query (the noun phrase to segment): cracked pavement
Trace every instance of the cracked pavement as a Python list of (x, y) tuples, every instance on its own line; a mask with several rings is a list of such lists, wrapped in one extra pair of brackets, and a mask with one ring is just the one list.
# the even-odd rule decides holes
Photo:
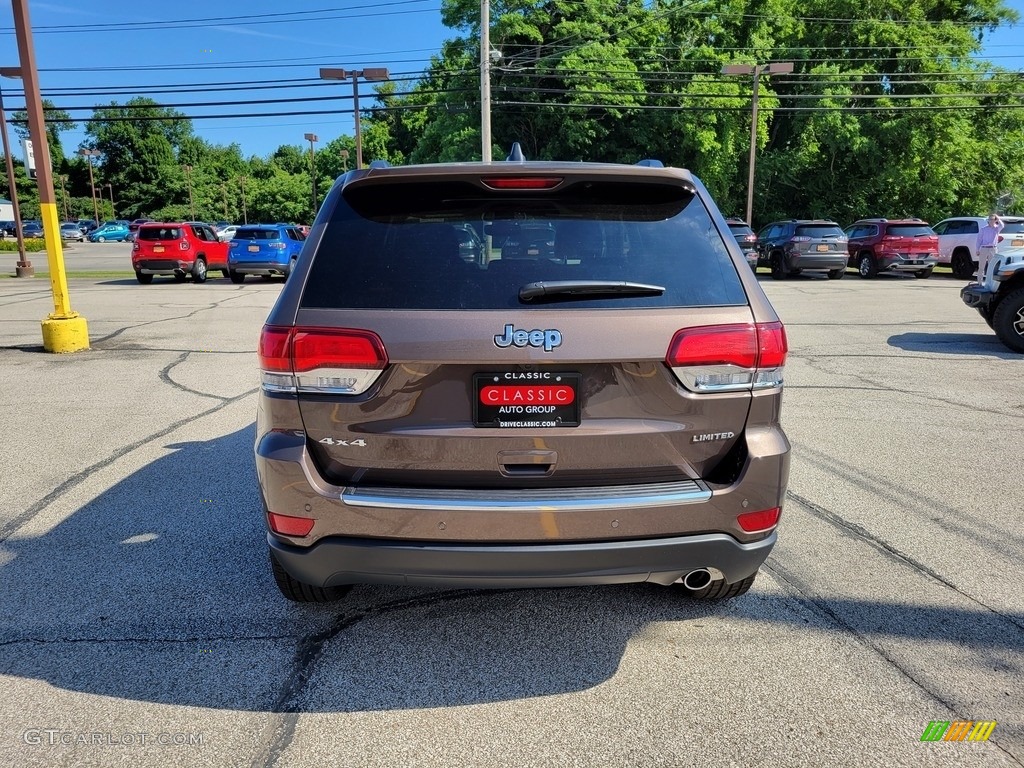
[[(860, 280), (852, 275), (840, 282), (810, 278), (762, 283), (786, 324), (791, 346), (782, 421), (794, 445), (792, 473), (778, 546), (748, 596), (719, 606), (688, 602), (670, 589), (652, 586), (490, 591), (357, 586), (344, 601), (326, 608), (292, 605), (280, 597), (269, 574), (252, 454), (257, 335), (281, 283), (136, 284), (133, 280), (70, 280), (71, 304), (89, 320), (93, 349), (69, 357), (43, 354), (39, 322), (53, 307), (43, 281), (0, 280), (0, 378), (5, 448), (0, 469), (0, 765), (25, 766), (622, 766), (1024, 766), (1024, 539), (1018, 522), (1024, 509), (1024, 359), (1006, 352), (978, 315), (961, 304), (951, 278)], [(990, 742), (921, 743), (929, 720), (997, 720)]]

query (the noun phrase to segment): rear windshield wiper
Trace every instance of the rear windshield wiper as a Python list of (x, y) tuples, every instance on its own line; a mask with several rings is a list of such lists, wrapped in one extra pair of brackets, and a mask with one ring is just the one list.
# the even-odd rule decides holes
[(634, 296), (647, 296), (662, 295), (666, 288), (662, 286), (623, 281), (587, 280), (572, 280), (570, 281), (545, 281), (529, 283), (520, 287), (518, 296), (521, 301), (530, 301), (548, 297), (557, 298), (576, 297), (585, 298), (597, 295)]

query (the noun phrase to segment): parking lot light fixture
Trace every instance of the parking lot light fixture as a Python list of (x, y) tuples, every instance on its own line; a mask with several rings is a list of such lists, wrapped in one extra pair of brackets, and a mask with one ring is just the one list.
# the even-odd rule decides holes
[(791, 73), (794, 67), (793, 62), (775, 62), (758, 65), (754, 64), (735, 64), (725, 65), (720, 72), (726, 75), (753, 75), (752, 104), (752, 115), (750, 149), (748, 168), (747, 205), (746, 212), (746, 222), (752, 226), (752, 213), (757, 127), (758, 93), (761, 74), (769, 74)]
[[(12, 157), (9, 144), (6, 121), (2, 96), (2, 87), (0, 87), (0, 132), (5, 159), (7, 176), (13, 211), (15, 232), (18, 250), (18, 260), (16, 264), (16, 277), (34, 277), (34, 268), (26, 255), (17, 190)], [(20, 68), (14, 67), (0, 68), (0, 76), (20, 79)]]
[(359, 105), (358, 82), (359, 78), (369, 81), (387, 81), (389, 77), (389, 69), (380, 67), (349, 70), (334, 68), (320, 68), (319, 72), (321, 79), (338, 80), (344, 80), (351, 79), (353, 86), (353, 101), (356, 153), (355, 169), (363, 168), (362, 155), (361, 120)]
[(313, 216), (316, 216), (318, 199), (316, 182), (315, 161), (315, 152), (314, 145), (318, 140), (318, 136), (313, 133), (305, 133), (303, 137), (310, 142), (310, 167), (312, 198), (312, 206)]

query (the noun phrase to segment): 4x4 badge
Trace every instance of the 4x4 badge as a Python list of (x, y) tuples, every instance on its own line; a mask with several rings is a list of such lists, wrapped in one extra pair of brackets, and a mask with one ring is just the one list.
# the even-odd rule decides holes
[(510, 346), (523, 347), (528, 346), (543, 347), (544, 351), (549, 352), (554, 348), (560, 346), (563, 337), (558, 329), (552, 329), (516, 330), (512, 324), (506, 324), (503, 334), (495, 335), (494, 340), (495, 345), (500, 348), (506, 348)]

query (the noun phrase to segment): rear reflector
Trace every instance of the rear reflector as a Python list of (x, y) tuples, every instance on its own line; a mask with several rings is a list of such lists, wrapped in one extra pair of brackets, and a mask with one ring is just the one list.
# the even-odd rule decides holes
[(269, 392), (313, 392), (331, 394), (361, 394), (376, 380), (387, 364), (387, 354), (379, 337), (372, 332), (354, 329), (291, 328), (264, 326), (259, 343), (259, 356), (261, 365), (263, 389)]
[(315, 521), (309, 518), (290, 516), (269, 512), (268, 517), (269, 525), (272, 531), (279, 534), (291, 536), (302, 537), (307, 536), (314, 526)]
[(481, 182), (492, 189), (501, 190), (524, 190), (551, 189), (559, 185), (563, 181), (563, 177), (522, 177), (503, 176), (499, 177), (487, 177), (481, 178)]
[(782, 384), (782, 372), (788, 350), (788, 344), (782, 324), (777, 322), (752, 324), (754, 323), (695, 327), (680, 330), (674, 335), (665, 360), (682, 384), (692, 391), (701, 392), (739, 391), (774, 387)]
[(737, 516), (737, 521), (741, 529), (748, 533), (756, 533), (770, 530), (776, 526), (779, 520), (781, 511), (779, 507), (775, 507), (770, 509), (743, 513)]

